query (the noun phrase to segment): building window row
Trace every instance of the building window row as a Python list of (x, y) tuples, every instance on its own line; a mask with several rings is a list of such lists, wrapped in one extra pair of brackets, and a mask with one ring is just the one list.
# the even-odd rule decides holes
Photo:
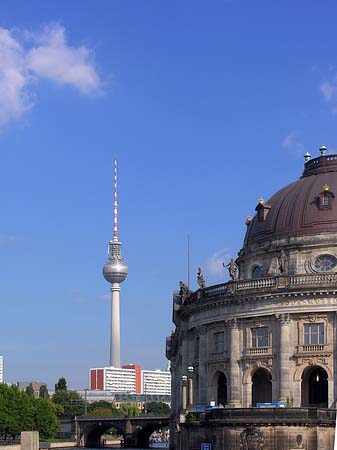
[[(324, 323), (305, 323), (303, 330), (303, 345), (323, 345), (325, 340), (325, 336)], [(250, 342), (249, 346), (252, 348), (258, 348), (269, 347), (271, 344), (270, 339), (271, 339), (269, 327), (266, 326), (262, 327), (254, 327), (250, 328)], [(213, 351), (216, 353), (223, 353), (225, 349), (225, 336), (224, 332), (215, 332), (213, 335)], [(197, 359), (199, 355), (199, 337), (197, 337), (195, 341), (195, 358)]]

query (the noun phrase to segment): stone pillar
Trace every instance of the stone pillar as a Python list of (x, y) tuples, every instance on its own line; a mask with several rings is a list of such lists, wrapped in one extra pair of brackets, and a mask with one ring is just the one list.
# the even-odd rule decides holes
[(208, 354), (207, 331), (207, 326), (202, 326), (199, 330), (199, 371), (199, 397), (198, 402), (201, 404), (208, 404), (208, 392), (207, 385), (208, 387), (207, 370)]
[(181, 395), (182, 400), (181, 405), (181, 409), (182, 411), (186, 411), (187, 405), (187, 376), (185, 375), (183, 375), (181, 380), (182, 382), (182, 397)]
[(188, 379), (188, 407), (190, 410), (193, 406), (193, 374), (189, 374)]
[(237, 321), (235, 318), (226, 322), (230, 332), (229, 341), (230, 345), (229, 356), (229, 392), (228, 405), (231, 407), (241, 407), (241, 381), (239, 364), (240, 356), (240, 334)]
[(39, 432), (37, 431), (25, 431), (21, 432), (21, 450), (39, 450)]
[(289, 378), (290, 364), (290, 351), (289, 347), (290, 343), (290, 320), (288, 312), (283, 314), (279, 314), (276, 316), (279, 321), (280, 325), (280, 330), (279, 337), (280, 335), (279, 346), (279, 401), (286, 402), (287, 398), (291, 398), (290, 391), (290, 382)]

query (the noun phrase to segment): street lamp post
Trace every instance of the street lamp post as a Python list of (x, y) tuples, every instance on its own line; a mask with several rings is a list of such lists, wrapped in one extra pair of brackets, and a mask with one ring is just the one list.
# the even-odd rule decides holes
[(86, 388), (85, 390), (84, 388), (85, 394), (85, 401), (84, 408), (85, 406), (84, 415), (87, 416), (87, 394), (88, 388)]

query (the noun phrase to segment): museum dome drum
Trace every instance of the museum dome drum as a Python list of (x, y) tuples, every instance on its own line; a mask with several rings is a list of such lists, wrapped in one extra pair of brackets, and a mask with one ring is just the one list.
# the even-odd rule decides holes
[(281, 251), (283, 259), (287, 261), (287, 273), (292, 274), (331, 272), (337, 269), (337, 254), (335, 250), (335, 243), (337, 235), (337, 154), (326, 155), (326, 147), (320, 147), (321, 156), (311, 159), (309, 154), (305, 155), (306, 159), (303, 173), (300, 179), (281, 189), (265, 202), (261, 197), (255, 209), (256, 213), (254, 218), (248, 217), (246, 224), (247, 230), (243, 246), (240, 252), (237, 261), (240, 271), (240, 279), (262, 278), (266, 276), (278, 274)]
[(337, 155), (321, 156), (306, 162), (303, 175), (299, 180), (285, 187), (273, 195), (270, 199), (265, 202), (261, 199), (256, 209), (257, 214), (248, 226), (246, 240), (247, 244), (273, 239), (296, 236), (321, 233), (337, 233), (337, 201), (334, 197), (337, 193)]

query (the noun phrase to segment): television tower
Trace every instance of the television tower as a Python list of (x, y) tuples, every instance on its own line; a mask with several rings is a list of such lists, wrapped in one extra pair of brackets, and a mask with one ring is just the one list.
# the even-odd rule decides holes
[(114, 221), (113, 240), (109, 240), (109, 251), (108, 249), (109, 258), (103, 268), (103, 276), (111, 285), (111, 326), (110, 349), (110, 366), (120, 368), (120, 309), (119, 305), (120, 289), (120, 283), (125, 280), (128, 274), (128, 266), (123, 262), (122, 253), (122, 245), (118, 238), (118, 213), (117, 190), (117, 160), (115, 156), (114, 163)]

